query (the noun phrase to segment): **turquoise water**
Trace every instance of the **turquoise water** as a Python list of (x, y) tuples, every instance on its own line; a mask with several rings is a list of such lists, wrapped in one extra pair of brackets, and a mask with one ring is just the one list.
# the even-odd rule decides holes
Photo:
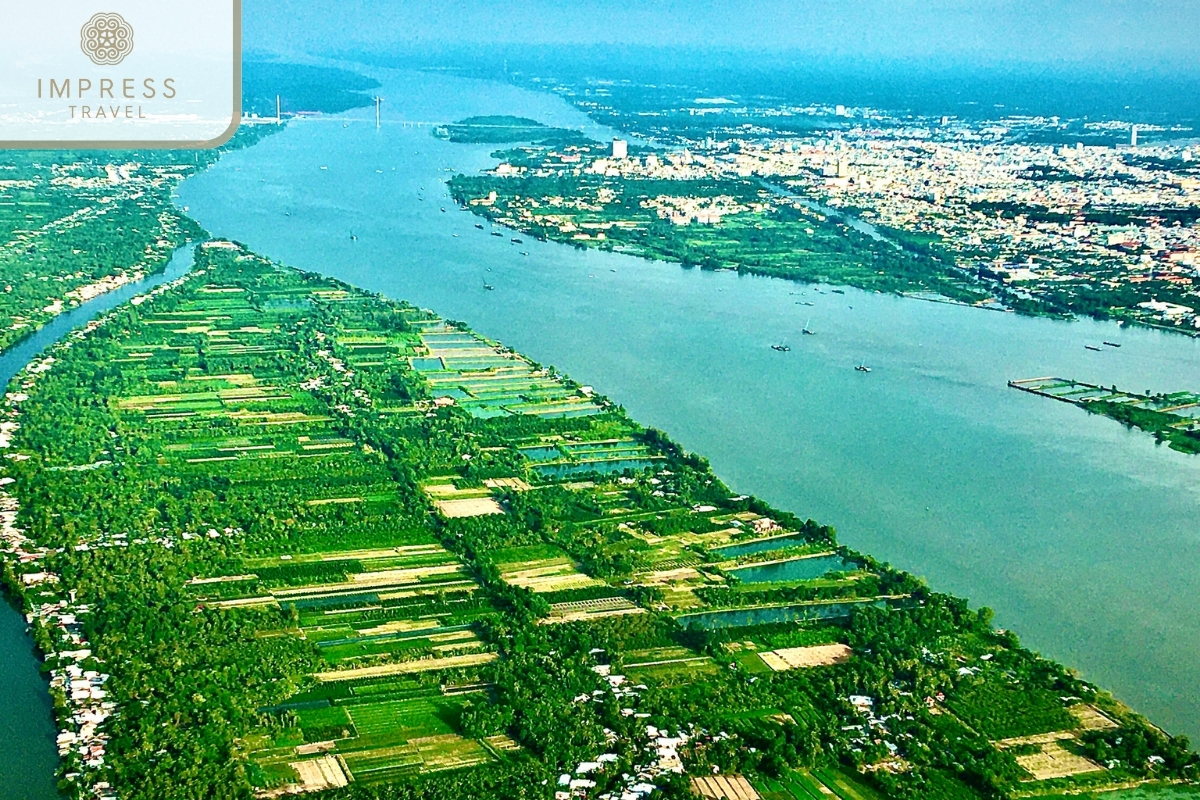
[[(437, 122), (479, 114), (518, 114), (561, 126), (589, 126), (588, 120), (554, 96), (450, 76), (380, 72), (386, 124), (377, 132), (372, 111), (354, 112), (351, 122), (303, 120), (183, 184), (179, 200), (205, 227), (288, 263), (435, 309), (589, 385), (708, 459), (731, 488), (837, 527), (844, 543), (926, 577), (934, 586), (996, 609), (998, 625), (1016, 630), (1028, 645), (1078, 669), (1170, 730), (1199, 738), (1200, 618), (1193, 607), (1200, 592), (1200, 461), (1155, 445), (1153, 439), (1067, 405), (1008, 389), (1009, 379), (1051, 375), (1158, 391), (1200, 387), (1200, 341), (1093, 321), (1059, 322), (848, 290), (840, 296), (780, 280), (707, 272), (530, 240), (520, 249), (473, 227), (479, 219), (453, 206), (440, 183), (454, 173), (492, 166), (491, 146), (456, 145), (432, 138), (430, 127), (405, 127), (400, 120)], [(1124, 346), (1096, 354), (1083, 348), (1107, 340)], [(875, 369), (868, 375), (852, 369), (864, 358)], [(772, 351), (771, 343), (792, 341), (790, 353)], [(818, 336), (799, 335), (808, 317)]]
[(526, 458), (533, 461), (549, 461), (559, 459), (563, 457), (563, 453), (556, 447), (531, 447), (527, 448), (521, 448), (519, 452)]
[[(805, 604), (782, 607), (745, 609), (702, 613), (685, 615), (676, 618), (679, 623), (685, 627), (693, 626), (708, 629), (753, 626), (785, 622), (836, 619), (848, 617), (856, 609), (862, 607), (868, 603), (824, 603), (820, 604)], [(883, 605), (878, 602), (871, 605)]]
[(598, 460), (573, 463), (547, 464), (536, 464), (532, 467), (541, 475), (558, 479), (593, 473), (605, 475), (618, 474), (628, 471), (640, 471), (652, 465), (652, 461), (641, 459), (620, 459), (616, 460)]
[(418, 371), (441, 371), (445, 369), (442, 359), (437, 357), (421, 357), (411, 359), (412, 367)]
[(728, 570), (730, 574), (736, 577), (744, 583), (757, 583), (819, 579), (831, 572), (844, 572), (856, 570), (857, 566), (837, 556), (817, 557), (795, 559), (773, 563)]

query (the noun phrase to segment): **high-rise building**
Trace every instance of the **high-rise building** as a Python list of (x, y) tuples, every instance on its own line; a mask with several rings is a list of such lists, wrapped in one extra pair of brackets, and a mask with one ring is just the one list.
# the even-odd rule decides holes
[(628, 157), (628, 141), (617, 138), (614, 138), (612, 142), (611, 154), (614, 159), (622, 159)]
[(1137, 125), (1133, 125), (1131, 129), (1130, 146), (1134, 148), (1138, 147), (1138, 135), (1139, 131)]

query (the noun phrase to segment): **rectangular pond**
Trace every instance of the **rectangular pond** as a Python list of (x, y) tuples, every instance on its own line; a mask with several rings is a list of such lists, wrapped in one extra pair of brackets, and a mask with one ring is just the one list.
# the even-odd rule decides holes
[(819, 556), (805, 557), (776, 562), (733, 569), (729, 569), (728, 573), (744, 583), (762, 583), (812, 580), (823, 577), (829, 573), (840, 573), (854, 571), (859, 566), (836, 555), (821, 555)]
[(852, 602), (815, 603), (759, 608), (753, 608), (686, 614), (676, 618), (680, 625), (687, 627), (694, 626), (705, 629), (714, 629), (746, 627), (786, 622), (848, 618), (854, 611), (869, 605), (881, 607), (885, 604), (883, 600), (865, 600)]

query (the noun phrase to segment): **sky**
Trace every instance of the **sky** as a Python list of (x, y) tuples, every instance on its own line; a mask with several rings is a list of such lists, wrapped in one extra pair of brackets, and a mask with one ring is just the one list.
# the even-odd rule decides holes
[(321, 55), (353, 49), (414, 52), (463, 46), (511, 48), (527, 45), (575, 45), (768, 50), (817, 59), (916, 61), (996, 65), (1062, 65), (1076, 68), (1158, 70), (1200, 74), (1200, 0), (657, 0), (360, 0), (244, 0), (245, 43), (248, 50), (286, 55), (305, 53)]

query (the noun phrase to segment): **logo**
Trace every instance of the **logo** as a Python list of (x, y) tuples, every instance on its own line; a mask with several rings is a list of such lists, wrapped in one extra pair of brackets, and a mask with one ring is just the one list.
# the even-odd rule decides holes
[(96, 65), (107, 66), (119, 64), (132, 52), (134, 31), (122, 16), (116, 13), (96, 13), (81, 29), (81, 49)]

